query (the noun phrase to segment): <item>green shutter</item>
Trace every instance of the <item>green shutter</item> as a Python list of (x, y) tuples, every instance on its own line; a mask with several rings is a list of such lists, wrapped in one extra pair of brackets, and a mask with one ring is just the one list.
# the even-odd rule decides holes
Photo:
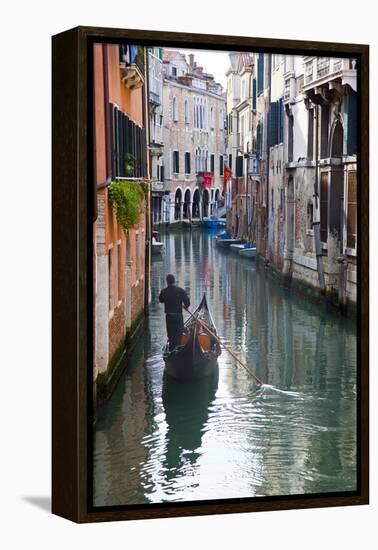
[(259, 55), (258, 62), (258, 67), (257, 88), (257, 93), (259, 94), (263, 92), (264, 86), (264, 54), (260, 53)]
[(274, 102), (270, 104), (269, 117), (269, 146), (272, 147), (278, 143), (279, 134), (278, 130), (279, 114), (279, 102)]

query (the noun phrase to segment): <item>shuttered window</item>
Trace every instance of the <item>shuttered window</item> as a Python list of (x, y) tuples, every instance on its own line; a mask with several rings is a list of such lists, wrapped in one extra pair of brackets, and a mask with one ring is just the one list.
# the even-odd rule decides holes
[(348, 174), (348, 199), (347, 222), (347, 248), (356, 248), (357, 219), (357, 173), (354, 171), (350, 171)]
[(255, 111), (256, 110), (257, 104), (256, 100), (257, 92), (257, 85), (256, 78), (254, 78), (252, 82), (253, 82), (252, 97), (252, 107)]
[(210, 156), (210, 172), (214, 173), (215, 169), (215, 156), (216, 155), (212, 154)]
[(321, 173), (320, 198), (320, 233), (321, 241), (325, 243), (327, 242), (328, 234), (328, 173), (326, 172)]
[(109, 131), (110, 135), (111, 163), (112, 177), (146, 177), (147, 171), (146, 133), (144, 128), (140, 127), (131, 120), (128, 116), (113, 105), (109, 104), (110, 120), (110, 127)]
[(257, 93), (260, 94), (263, 92), (264, 86), (264, 54), (261, 53), (259, 54), (258, 63), (257, 86)]
[(277, 121), (278, 123), (277, 110), (277, 104), (278, 103), (274, 102), (270, 104), (269, 117), (269, 147), (271, 147), (277, 144), (278, 142), (278, 126)]
[(224, 173), (224, 162), (223, 155), (220, 155), (219, 160), (219, 174), (222, 176)]
[(173, 161), (172, 168), (174, 173), (179, 173), (179, 151), (173, 151), (173, 155), (172, 159)]
[(190, 152), (186, 152), (185, 155), (185, 174), (190, 174), (191, 172), (191, 165)]

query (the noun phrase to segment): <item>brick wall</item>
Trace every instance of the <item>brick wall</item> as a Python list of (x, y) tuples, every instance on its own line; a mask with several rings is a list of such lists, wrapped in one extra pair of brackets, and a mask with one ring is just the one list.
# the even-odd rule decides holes
[(120, 306), (116, 307), (113, 315), (109, 322), (109, 360), (125, 340), (125, 317), (124, 306), (123, 301)]
[(135, 321), (143, 310), (144, 306), (144, 280), (140, 278), (138, 286), (132, 286), (131, 293), (131, 324)]

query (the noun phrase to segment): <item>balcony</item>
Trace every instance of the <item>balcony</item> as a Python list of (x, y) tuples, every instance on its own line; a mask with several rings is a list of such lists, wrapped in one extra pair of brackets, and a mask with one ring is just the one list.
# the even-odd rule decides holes
[(120, 48), (120, 62), (121, 80), (128, 89), (133, 90), (142, 87), (145, 81), (144, 68), (144, 49), (141, 47), (133, 45), (122, 45)]
[(153, 193), (161, 193), (165, 191), (165, 186), (163, 181), (155, 180), (153, 180), (152, 183), (152, 187), (151, 189)]
[(304, 85), (302, 90), (307, 91), (313, 88), (327, 84), (333, 81), (337, 81), (343, 85), (348, 84), (353, 90), (357, 91), (357, 82), (356, 59), (346, 58), (314, 57), (312, 58), (305, 58)]
[(152, 140), (149, 145), (149, 149), (152, 155), (160, 157), (163, 153), (163, 149), (164, 145), (163, 143), (156, 140)]
[(152, 107), (157, 107), (161, 105), (161, 101), (160, 96), (156, 93), (152, 91), (150, 91), (149, 94), (149, 101)]

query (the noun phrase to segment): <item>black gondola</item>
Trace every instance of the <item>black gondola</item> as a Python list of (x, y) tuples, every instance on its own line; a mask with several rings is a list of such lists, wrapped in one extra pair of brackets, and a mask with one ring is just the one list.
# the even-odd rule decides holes
[(167, 375), (184, 382), (188, 382), (195, 381), (213, 374), (218, 368), (217, 358), (221, 352), (220, 346), (216, 339), (211, 336), (204, 328), (198, 320), (205, 324), (211, 331), (212, 333), (216, 334), (216, 328), (207, 305), (205, 293), (200, 304), (193, 314), (187, 319), (184, 325), (184, 332), (181, 339), (181, 344), (172, 351), (169, 351), (169, 344), (166, 345), (163, 356), (165, 363), (165, 370)]

